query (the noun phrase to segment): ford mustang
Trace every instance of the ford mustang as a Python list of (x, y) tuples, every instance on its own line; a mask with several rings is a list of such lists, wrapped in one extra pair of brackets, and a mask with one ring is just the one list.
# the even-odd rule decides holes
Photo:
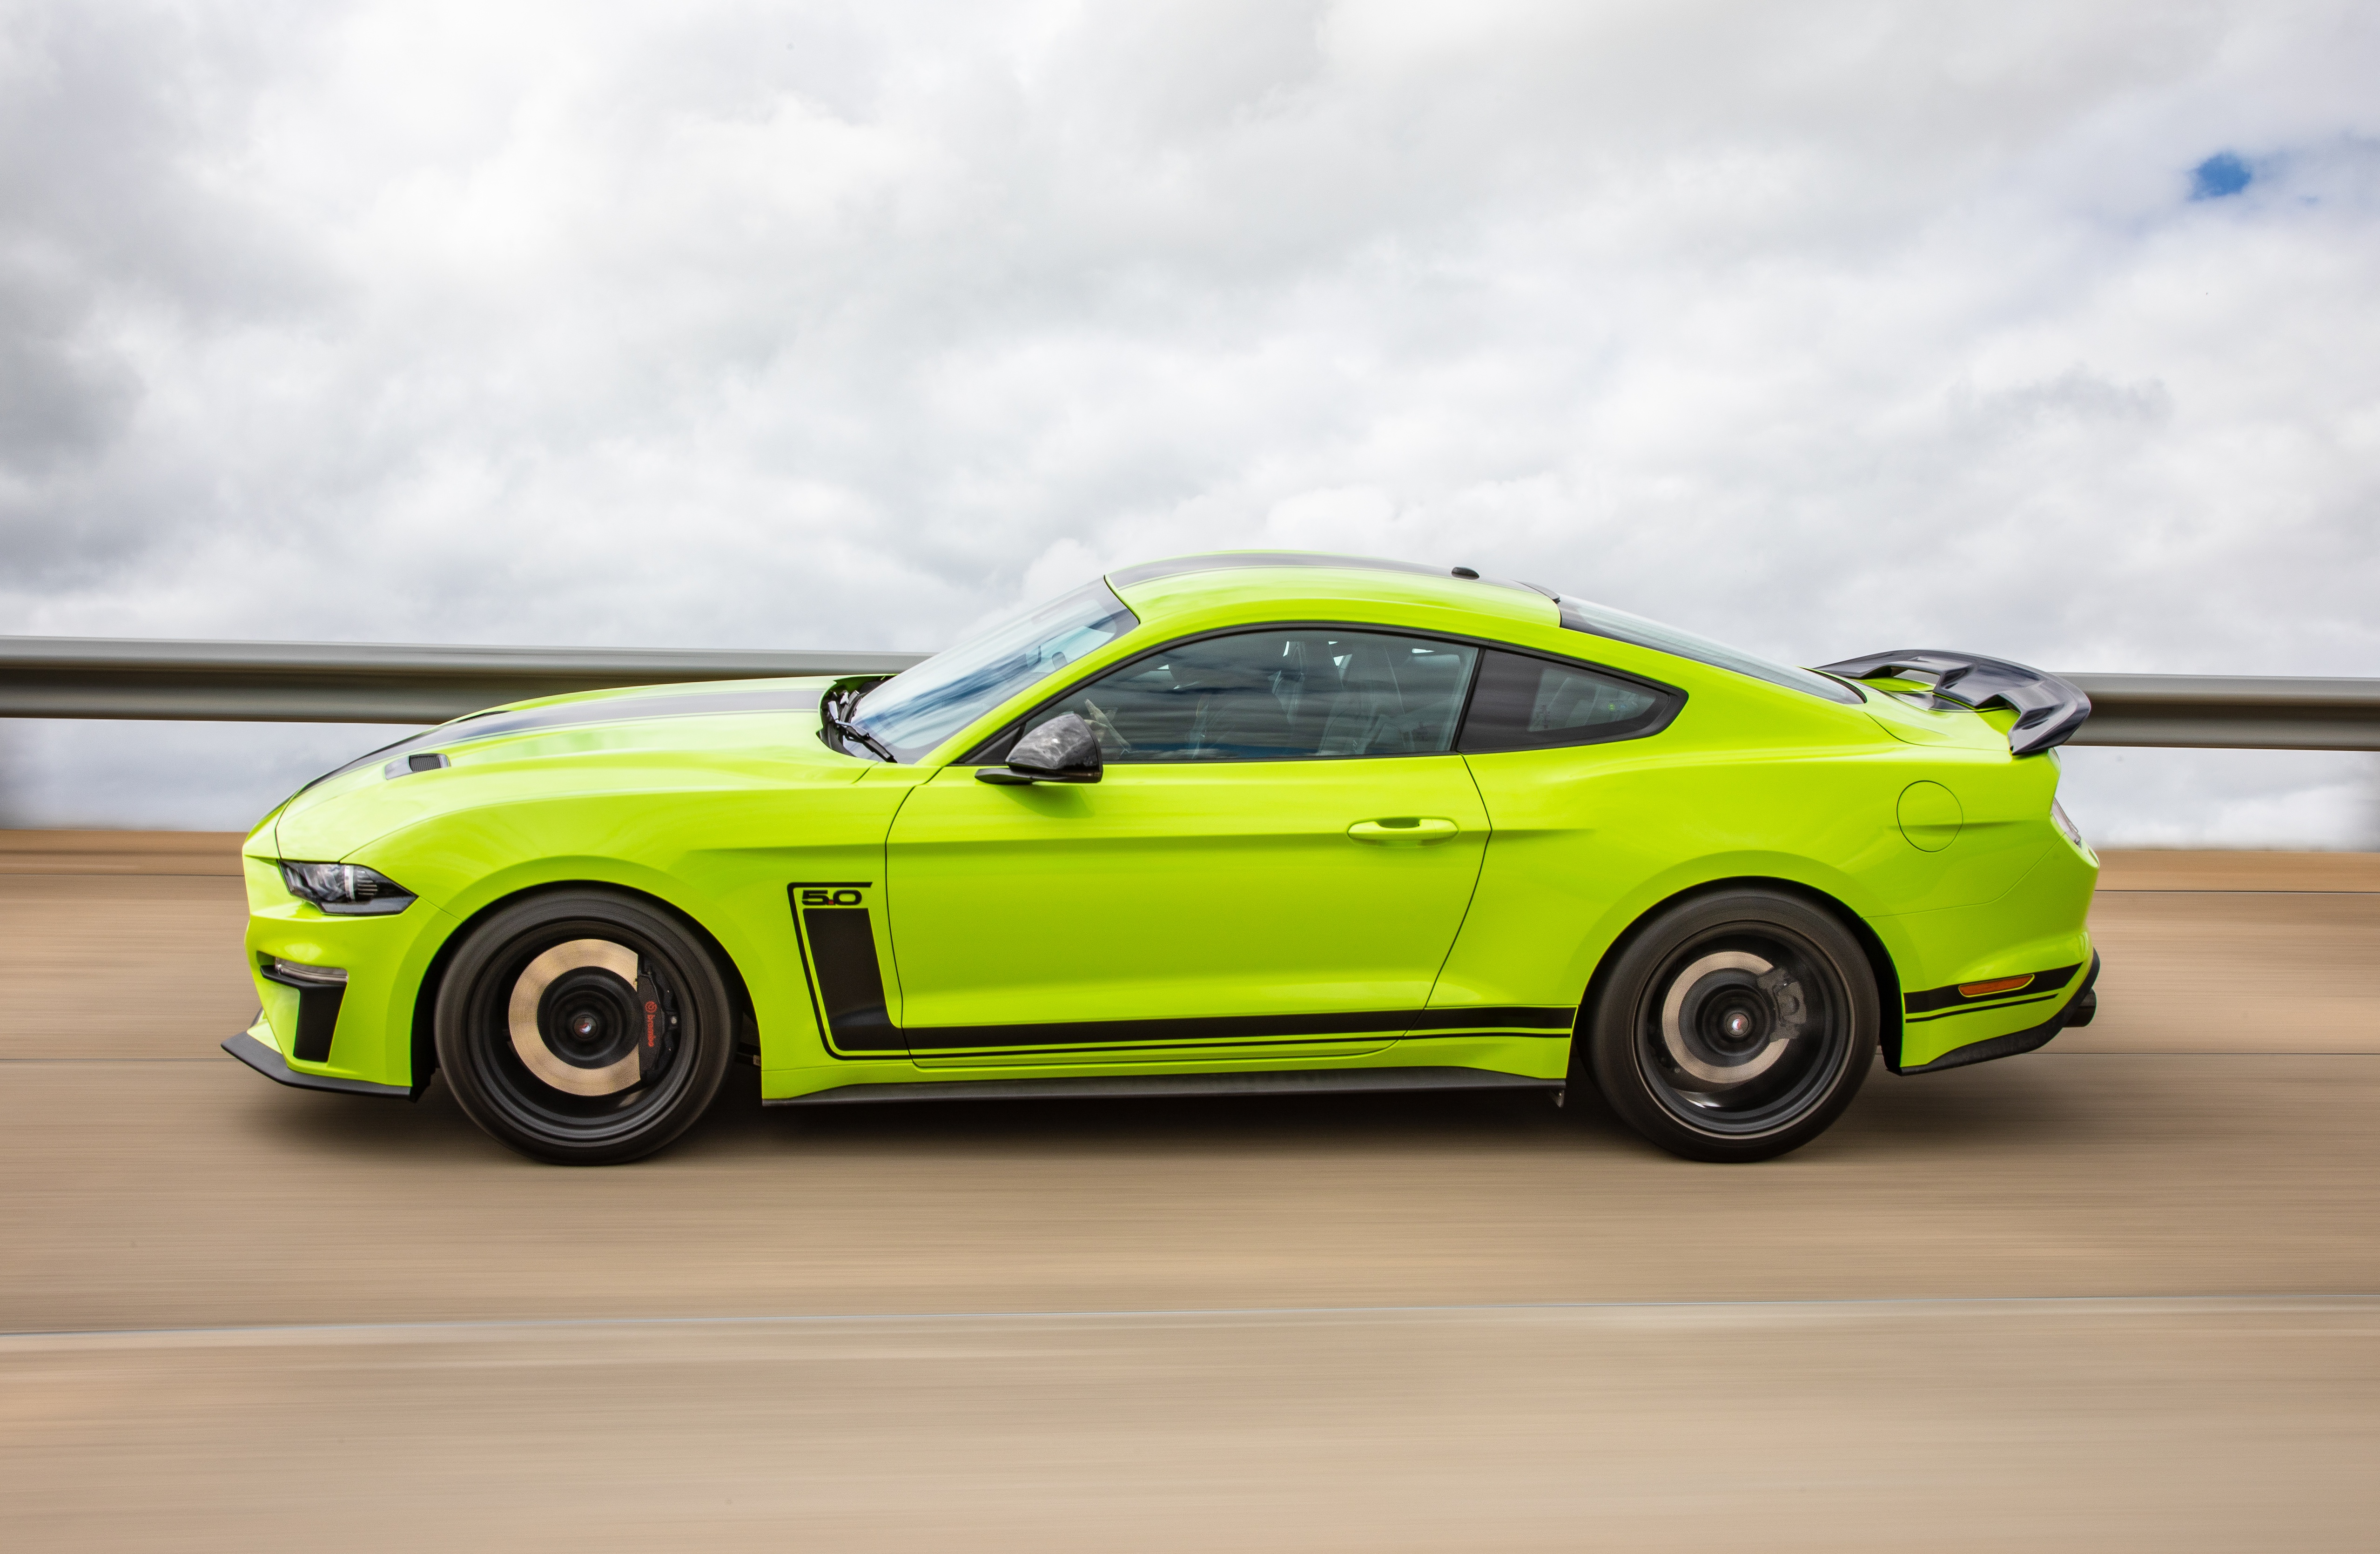
[(731, 1062), (755, 1064), (766, 1103), (811, 1106), (971, 1098), (1587, 1087), (1652, 1142), (1694, 1160), (1759, 1160), (1806, 1144), (1840, 1116), (1876, 1063), (1904, 1076), (2030, 1051), (2094, 1014), (2098, 962), (2084, 925), (2098, 861), (2057, 804), (2056, 747), (2088, 717), (2088, 700), (2058, 678), (1996, 659), (1918, 649), (1809, 669), (1779, 664), (1578, 597), (1455, 567), (1287, 552), (1230, 552), (1131, 566), (1009, 619), (898, 675), (648, 686), (524, 702), (454, 721), (363, 758), (306, 786), (259, 823), (244, 846), (259, 1019), (225, 1049), (281, 1083), (365, 1095), (417, 1098), (437, 1073), (480, 1127), (527, 1155), (569, 1164), (626, 1161), (661, 1148), (711, 1104)]

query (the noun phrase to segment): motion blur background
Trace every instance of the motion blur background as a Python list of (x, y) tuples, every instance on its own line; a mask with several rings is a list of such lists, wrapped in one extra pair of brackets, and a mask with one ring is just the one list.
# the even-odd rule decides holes
[[(1963, 648), (2067, 670), (2380, 674), (2373, 590), (2380, 536), (2380, 25), (2370, 4), (2018, 0), (1970, 5), (1144, 0), (1101, 3), (81, 3), (0, 0), (0, 620), (15, 634), (715, 647), (939, 648), (984, 618), (1136, 558), (1233, 545), (1346, 549), (1525, 576), (1803, 663), (1913, 644)], [(0, 824), (237, 829), (304, 779), (395, 730), (0, 722)], [(2103, 844), (2352, 847), (2375, 843), (2372, 759), (2352, 755), (2069, 751), (2068, 805)]]
[[(0, 0), (0, 635), (921, 650), (1121, 563), (1234, 545), (1354, 550), (1531, 578), (1800, 662), (1931, 645), (2080, 672), (2380, 676), (2380, 8), (2367, 0)], [(2380, 1513), (2380, 757), (2070, 747), (2063, 797), (2107, 858), (2091, 923), (2107, 961), (2100, 1017), (2034, 1054), (1868, 1087), (1824, 1139), (1756, 1169), (1691, 1166), (1645, 1147), (1592, 1097), (1422, 1096), (760, 1110), (752, 1069), (669, 1151), (612, 1172), (538, 1167), (473, 1129), (440, 1082), (411, 1105), (274, 1087), (215, 1050), (255, 1009), (234, 830), (396, 726), (0, 722), (0, 1547), (16, 1549), (830, 1548), (1437, 1554), (1445, 1549), (2369, 1549)]]

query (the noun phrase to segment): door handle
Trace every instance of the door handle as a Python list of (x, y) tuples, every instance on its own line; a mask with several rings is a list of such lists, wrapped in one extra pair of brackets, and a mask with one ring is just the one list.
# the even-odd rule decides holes
[(1453, 819), (1432, 817), (1392, 817), (1355, 822), (1348, 828), (1347, 834), (1352, 840), (1378, 844), (1426, 845), (1448, 840), (1457, 835), (1461, 828)]

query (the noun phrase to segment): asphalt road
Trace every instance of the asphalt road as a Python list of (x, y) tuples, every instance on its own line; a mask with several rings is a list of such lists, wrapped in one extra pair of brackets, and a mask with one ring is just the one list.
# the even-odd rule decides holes
[(1499, 1095), (759, 1111), (748, 1077), (686, 1142), (643, 1166), (589, 1172), (532, 1166), (481, 1138), (438, 1089), (415, 1107), (269, 1086), (213, 1050), (252, 1008), (236, 960), (240, 906), (218, 839), (126, 839), (0, 836), (0, 1543), (10, 1548), (330, 1548), (981, 1549), (2370, 1548), (2380, 1496), (2380, 858), (2113, 857), (2095, 918), (2108, 961), (2100, 1022), (2026, 1058), (1912, 1080), (1876, 1074), (1844, 1123), (1795, 1157), (1756, 1168), (1692, 1167), (1649, 1150), (1596, 1110)]

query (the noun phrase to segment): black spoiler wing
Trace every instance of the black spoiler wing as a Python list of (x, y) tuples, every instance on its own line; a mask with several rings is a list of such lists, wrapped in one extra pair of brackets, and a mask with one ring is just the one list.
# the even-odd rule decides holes
[(1849, 679), (1903, 678), (1928, 684), (1940, 700), (1978, 710), (1995, 701), (2019, 712), (2009, 735), (2011, 754), (2021, 757), (2044, 751), (2067, 741), (2081, 728), (2093, 710), (2088, 696), (2072, 684), (2054, 674), (2006, 661), (1945, 650), (1908, 650), (1857, 658), (1820, 666), (1821, 671)]

